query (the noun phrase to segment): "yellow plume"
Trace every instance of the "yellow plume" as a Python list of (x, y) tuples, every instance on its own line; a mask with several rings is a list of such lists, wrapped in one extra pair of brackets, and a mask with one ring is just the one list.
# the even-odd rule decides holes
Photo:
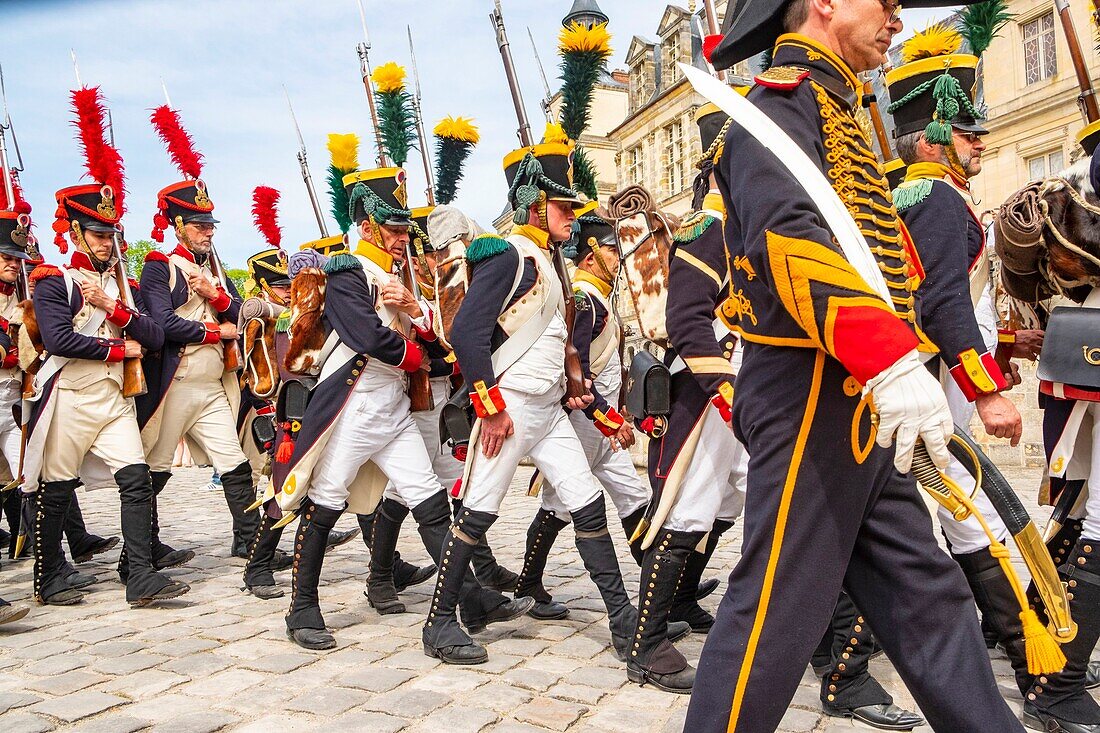
[(560, 53), (579, 52), (597, 52), (601, 55), (610, 56), (612, 52), (610, 45), (611, 36), (607, 29), (607, 23), (596, 24), (590, 29), (579, 23), (573, 22), (561, 31), (559, 37), (559, 49)]
[(447, 116), (438, 122), (433, 131), (436, 136), (477, 144), (480, 139), (478, 131), (471, 118)]
[(339, 170), (346, 173), (356, 171), (358, 167), (358, 157), (359, 137), (354, 134), (329, 134), (327, 146), (331, 156), (331, 164)]
[(404, 89), (406, 72), (404, 68), (394, 62), (388, 62), (374, 69), (371, 77), (377, 92), (386, 93), (400, 91)]
[(552, 123), (547, 123), (543, 139), (543, 143), (551, 143), (570, 144), (570, 140), (560, 124)]
[(962, 42), (962, 37), (954, 28), (941, 24), (932, 24), (923, 31), (917, 33), (902, 45), (902, 55), (904, 63), (908, 63), (922, 59), (953, 54), (960, 49)]

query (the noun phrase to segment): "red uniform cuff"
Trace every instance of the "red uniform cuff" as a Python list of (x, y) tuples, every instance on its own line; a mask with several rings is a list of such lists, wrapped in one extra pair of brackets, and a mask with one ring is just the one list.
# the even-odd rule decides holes
[(205, 322), (202, 324), (205, 329), (204, 339), (200, 342), (205, 345), (210, 344), (216, 344), (220, 342), (221, 338), (219, 325), (216, 323)]
[(13, 346), (11, 350), (4, 353), (4, 357), (0, 363), (0, 368), (9, 369), (18, 366), (19, 361), (17, 348)]
[(1009, 329), (998, 329), (998, 344), (1016, 344), (1016, 331)]
[(419, 370), (425, 355), (423, 349), (416, 343), (412, 341), (406, 340), (404, 357), (401, 362), (397, 365), (399, 369), (408, 372), (414, 372)]
[(211, 306), (219, 313), (226, 311), (232, 303), (232, 299), (225, 290), (219, 288), (219, 293), (217, 297), (210, 301)]
[(261, 407), (256, 410), (256, 414), (259, 416), (264, 416), (271, 415), (275, 414), (276, 410), (273, 404), (269, 403)]
[(605, 412), (596, 409), (593, 413), (593, 422), (596, 428), (605, 436), (610, 436), (616, 433), (624, 424), (625, 420), (614, 408), (609, 407)]
[(972, 348), (959, 354), (959, 363), (953, 367), (949, 371), (968, 401), (973, 402), (977, 396), (995, 393), (1005, 389), (1009, 386), (1007, 381), (991, 353), (987, 352), (980, 355)]
[(474, 383), (474, 390), (470, 394), (477, 417), (484, 418), (494, 415), (507, 408), (498, 386), (487, 388), (483, 379)]
[(135, 313), (129, 309), (120, 301), (116, 300), (113, 310), (108, 314), (107, 319), (110, 323), (119, 327), (126, 327), (134, 317)]
[(109, 347), (107, 355), (104, 360), (109, 363), (115, 363), (123, 361), (125, 357), (125, 343), (123, 339), (104, 339), (104, 345)]
[(734, 387), (728, 382), (723, 382), (719, 387), (718, 392), (711, 400), (712, 405), (718, 409), (724, 421), (728, 423), (732, 421), (732, 405), (734, 394)]

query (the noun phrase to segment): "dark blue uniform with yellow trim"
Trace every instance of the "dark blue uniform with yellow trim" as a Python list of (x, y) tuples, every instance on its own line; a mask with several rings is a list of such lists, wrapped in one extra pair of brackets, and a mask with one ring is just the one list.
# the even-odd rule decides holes
[(734, 407), (734, 428), (750, 454), (742, 559), (734, 570), (702, 655), (686, 722), (686, 730), (772, 733), (778, 726), (832, 614), (842, 586), (867, 618), (934, 729), (963, 732), (1018, 731), (1021, 727), (997, 692), (967, 586), (959, 568), (937, 546), (927, 511), (911, 476), (902, 476), (893, 468), (893, 449), (877, 448), (862, 385), (918, 346), (917, 311), (909, 300), (921, 269), (891, 201), (883, 171), (855, 117), (863, 85), (847, 65), (827, 48), (803, 36), (785, 35), (776, 44), (773, 69), (764, 73), (749, 97), (820, 165), (869, 242), (895, 295), (893, 310), (880, 300), (845, 259), (802, 186), (774, 155), (734, 123), (715, 173), (726, 204), (725, 236), (731, 259), (745, 256), (756, 277), (734, 268), (734, 288), (743, 290), (755, 318), (740, 318), (739, 327), (747, 342)]

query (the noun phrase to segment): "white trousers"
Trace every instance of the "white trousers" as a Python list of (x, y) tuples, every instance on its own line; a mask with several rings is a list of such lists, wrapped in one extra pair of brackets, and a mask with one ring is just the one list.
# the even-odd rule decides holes
[[(613, 451), (608, 438), (598, 431), (589, 419), (581, 412), (574, 411), (567, 416), (573, 426), (593, 474), (609, 495), (621, 520), (649, 503), (650, 492), (634, 465), (629, 450)], [(543, 508), (553, 512), (560, 518), (564, 519), (568, 512), (550, 481), (544, 481), (541, 494)]]
[[(937, 505), (938, 518), (951, 547), (951, 551), (956, 554), (968, 554), (989, 548), (989, 540), (978, 521), (972, 516), (962, 522), (957, 522), (943, 506)], [(976, 410), (975, 405), (967, 400), (953, 379), (947, 379), (944, 387), (953, 420), (957, 426), (970, 433), (969, 426)], [(973, 500), (976, 507), (985, 519), (997, 540), (1003, 542), (1007, 539), (1008, 530), (985, 493), (979, 489)], [(974, 492), (976, 482), (962, 462), (952, 457), (945, 473), (969, 494)]]
[(730, 426), (724, 422), (718, 410), (708, 404), (697, 448), (680, 487), (679, 495), (663, 526), (671, 530), (683, 532), (710, 532), (716, 518), (731, 522), (735, 521), (744, 508), (748, 465), (748, 454), (745, 448), (736, 438)]
[(21, 429), (14, 417), (13, 410), (14, 405), (21, 399), (21, 386), (19, 382), (10, 382), (0, 387), (0, 451), (8, 465), (13, 478), (18, 477), (21, 440)]
[(401, 383), (397, 381), (369, 391), (353, 392), (337, 419), (323, 453), (313, 471), (308, 495), (317, 505), (336, 510), (344, 510), (350, 492), (350, 488), (360, 469), (367, 461), (371, 461), (392, 481), (394, 497), (411, 509), (443, 490), (441, 485), (433, 472), (423, 439), (411, 415), (409, 401)]
[[(423, 440), (434, 474), (445, 489), (450, 491), (463, 474), (463, 463), (454, 457), (449, 450), (441, 447), (440, 441), (439, 420), (442, 409), (449, 396), (449, 380), (434, 379), (430, 381), (435, 406), (433, 410), (415, 412), (411, 414)], [(401, 501), (391, 479), (384, 492), (384, 497)]]
[(491, 459), (485, 457), (479, 445), (471, 445), (468, 460), (474, 460), (462, 505), (469, 510), (497, 514), (522, 457), (529, 456), (546, 481), (553, 486), (563, 508), (571, 513), (588, 505), (600, 495), (601, 489), (589, 465), (582, 445), (573, 426), (561, 405), (562, 389), (552, 389), (543, 395), (532, 395), (501, 387), (500, 391), (514, 425), (514, 434), (505, 440), (500, 452)]
[(112, 475), (125, 466), (146, 463), (133, 399), (124, 398), (118, 384), (111, 379), (103, 379), (77, 390), (55, 386), (52, 399), (56, 400), (55, 411), (46, 436), (40, 479), (45, 482), (65, 481), (81, 477), (81, 469), (86, 454), (91, 453), (103, 461)]

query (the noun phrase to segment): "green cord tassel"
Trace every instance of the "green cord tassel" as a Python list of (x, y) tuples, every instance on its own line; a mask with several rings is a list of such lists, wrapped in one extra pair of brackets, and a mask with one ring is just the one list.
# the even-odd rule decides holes
[(355, 256), (347, 252), (334, 254), (323, 267), (323, 271), (328, 275), (340, 272), (353, 270), (362, 268), (361, 264)]
[(467, 248), (465, 257), (468, 263), (475, 263), (489, 258), (505, 252), (510, 246), (509, 242), (505, 239), (498, 236), (489, 234), (478, 237), (473, 240)]

